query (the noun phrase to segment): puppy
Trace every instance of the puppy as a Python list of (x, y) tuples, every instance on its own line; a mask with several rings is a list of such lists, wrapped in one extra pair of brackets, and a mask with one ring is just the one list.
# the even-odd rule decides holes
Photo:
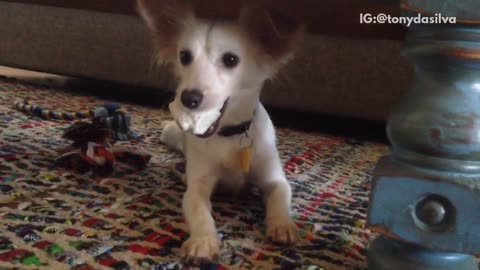
[(139, 11), (153, 34), (159, 59), (172, 64), (179, 79), (176, 97), (169, 107), (175, 121), (165, 123), (161, 138), (164, 143), (183, 152), (186, 157), (186, 179), (187, 189), (183, 199), (183, 209), (191, 237), (182, 246), (183, 256), (190, 261), (200, 259), (211, 260), (217, 255), (221, 246), (212, 216), (210, 198), (213, 192), (220, 187), (222, 191), (238, 191), (251, 184), (255, 185), (263, 192), (266, 205), (266, 216), (267, 236), (277, 243), (291, 244), (298, 240), (296, 224), (290, 218), (291, 189), (283, 170), (276, 146), (276, 137), (274, 127), (266, 111), (259, 100), (261, 90), (265, 81), (273, 77), (278, 70), (292, 58), (294, 47), (302, 32), (300, 27), (259, 7), (248, 6), (242, 9), (236, 19), (203, 19), (196, 17), (191, 2), (167, 0), (138, 0)]

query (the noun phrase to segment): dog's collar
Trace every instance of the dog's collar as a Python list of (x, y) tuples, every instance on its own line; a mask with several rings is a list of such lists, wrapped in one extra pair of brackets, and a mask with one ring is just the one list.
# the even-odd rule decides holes
[(248, 120), (250, 121), (246, 121), (238, 125), (228, 125), (223, 127), (219, 130), (217, 134), (220, 136), (227, 137), (229, 137), (242, 134), (247, 133), (250, 128), (251, 124), (253, 120)]

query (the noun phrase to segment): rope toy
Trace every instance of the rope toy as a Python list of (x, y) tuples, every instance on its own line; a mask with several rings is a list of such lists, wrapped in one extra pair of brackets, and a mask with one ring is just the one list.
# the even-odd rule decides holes
[(28, 98), (14, 103), (14, 108), (25, 113), (47, 120), (63, 120), (68, 121), (85, 119), (90, 118), (93, 123), (101, 123), (113, 131), (114, 140), (123, 141), (136, 140), (140, 137), (137, 134), (130, 130), (131, 122), (131, 114), (123, 109), (118, 105), (113, 103), (105, 104), (92, 110), (86, 110), (74, 112), (61, 112), (49, 110), (33, 103)]
[(91, 171), (95, 177), (103, 178), (109, 176), (113, 173), (116, 162), (122, 162), (131, 166), (138, 170), (144, 169), (152, 156), (137, 149), (119, 146), (115, 146), (115, 141), (112, 136), (112, 131), (102, 123), (76, 122), (65, 131), (63, 138), (72, 141), (71, 147), (67, 148), (55, 161), (56, 165), (82, 174)]
[(77, 120), (90, 118), (91, 122), (85, 121), (76, 121), (69, 127), (65, 131), (62, 138), (72, 141), (71, 146), (62, 151), (61, 155), (55, 159), (55, 164), (60, 167), (75, 171), (82, 174), (91, 171), (95, 177), (107, 177), (113, 173), (116, 162), (123, 162), (137, 169), (143, 169), (149, 161), (152, 156), (138, 149), (114, 145), (118, 141), (135, 141), (139, 139), (138, 135), (130, 129), (131, 121), (131, 114), (115, 104), (106, 104), (89, 111), (67, 112), (59, 112), (47, 110), (26, 99), (15, 103), (14, 107), (22, 112), (48, 120), (52, 119), (57, 120)]
[(14, 103), (14, 107), (18, 110), (31, 115), (47, 120), (53, 119), (56, 120), (65, 120), (69, 121), (74, 120), (85, 119), (93, 116), (94, 111), (88, 110), (81, 111), (75, 112), (60, 112), (47, 110), (40, 106), (33, 103), (27, 98), (26, 99)]

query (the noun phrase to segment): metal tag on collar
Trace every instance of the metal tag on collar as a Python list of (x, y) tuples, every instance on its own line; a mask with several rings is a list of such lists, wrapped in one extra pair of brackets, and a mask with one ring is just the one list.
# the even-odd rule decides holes
[(253, 139), (249, 135), (247, 130), (244, 135), (244, 136), (241, 137), (240, 142), (239, 164), (242, 171), (242, 172), (247, 173), (250, 171), (252, 157), (253, 143)]

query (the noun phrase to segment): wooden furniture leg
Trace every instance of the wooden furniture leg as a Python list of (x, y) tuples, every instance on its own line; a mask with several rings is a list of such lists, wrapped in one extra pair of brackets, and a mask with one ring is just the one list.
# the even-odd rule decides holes
[[(469, 254), (480, 254), (480, 22), (473, 17), (463, 21), (459, 17), (455, 25), (417, 25), (410, 28), (404, 49), (405, 55), (416, 65), (415, 78), (408, 93), (393, 111), (389, 119), (387, 131), (392, 145), (392, 152), (390, 156), (382, 158), (376, 167), (373, 179), (368, 221), (370, 228), (381, 235), (371, 243), (368, 255), (369, 270), (479, 270), (475, 257)], [(478, 1), (457, 1), (458, 6), (464, 2), (471, 2), (460, 7), (462, 12), (473, 11), (478, 18), (480, 7)], [(455, 14), (446, 10), (444, 14)], [(450, 1), (450, 9), (455, 1)]]

